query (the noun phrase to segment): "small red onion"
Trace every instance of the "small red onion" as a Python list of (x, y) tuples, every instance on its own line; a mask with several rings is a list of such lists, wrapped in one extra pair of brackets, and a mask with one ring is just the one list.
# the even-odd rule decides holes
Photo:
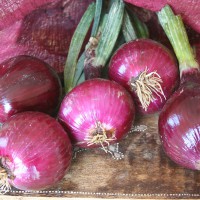
[(11, 116), (19, 112), (32, 110), (44, 112), (49, 114), (53, 114), (56, 110), (60, 102), (61, 98), (62, 90), (60, 80), (57, 74), (54, 69), (44, 62), (36, 58), (28, 56), (18, 56), (3, 62), (0, 66), (0, 122), (4, 122)]
[(54, 185), (63, 178), (71, 162), (72, 152), (71, 143), (66, 133), (61, 125), (53, 118), (46, 114), (38, 112), (24, 112), (17, 114), (4, 123), (0, 131), (0, 152), (1, 164), (7, 174), (8, 175), (1, 173), (1, 184), (4, 185), (3, 189), (9, 189), (8, 181), (10, 185), (22, 190), (39, 190), (48, 188)]
[(138, 39), (127, 43), (121, 46), (115, 53), (111, 59), (109, 67), (109, 75), (110, 79), (115, 81), (119, 83), (127, 89), (132, 95), (136, 104), (136, 108), (139, 114), (147, 114), (154, 113), (161, 110), (166, 101), (171, 95), (174, 91), (179, 82), (179, 73), (177, 63), (174, 57), (166, 47), (159, 43), (149, 39)]
[(98, 147), (103, 146), (103, 147), (116, 142), (123, 138), (127, 134), (131, 127), (134, 120), (135, 114), (135, 109), (134, 104), (131, 97), (125, 89), (121, 86), (113, 81), (101, 79), (96, 78), (96, 79), (87, 80), (74, 88), (66, 95), (61, 105), (59, 113), (59, 119), (63, 125), (68, 131), (70, 135), (72, 141), (74, 145), (81, 147), (87, 148)]

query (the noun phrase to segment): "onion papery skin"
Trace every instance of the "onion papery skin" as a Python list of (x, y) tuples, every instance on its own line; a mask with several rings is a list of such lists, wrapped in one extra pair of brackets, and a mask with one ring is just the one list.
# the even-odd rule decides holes
[(72, 151), (72, 146), (67, 134), (58, 121), (46, 114), (38, 112), (29, 111), (17, 114), (4, 123), (0, 132), (0, 153), (2, 164), (14, 177), (14, 179), (9, 179), (9, 183), (16, 188), (23, 190), (39, 190), (48, 188), (54, 185), (64, 177), (71, 163)]
[(59, 105), (61, 100), (62, 90), (61, 83), (59, 78), (55, 70), (50, 66), (46, 63), (34, 57), (26, 56), (21, 55), (21, 56), (14, 57), (0, 64), (0, 122), (4, 122), (10, 117), (15, 114), (19, 112), (26, 111), (39, 111), (44, 112), (50, 114), (54, 114)]
[[(131, 94), (135, 102), (136, 106), (137, 113), (141, 115), (152, 114), (161, 110), (164, 105), (166, 101), (172, 94), (179, 83), (179, 71), (176, 59), (170, 51), (166, 47), (159, 43), (153, 40), (149, 39), (138, 39), (127, 43), (123, 45), (114, 53), (109, 64), (109, 78), (117, 82), (126, 88)], [(144, 109), (135, 91), (131, 88), (130, 82), (132, 78), (137, 78), (140, 74), (140, 73), (145, 71), (145, 69), (148, 69), (148, 73), (155, 72), (161, 77), (162, 81), (161, 85), (165, 98), (161, 94), (161, 98), (153, 92), (154, 99), (150, 103), (147, 110)]]
[(194, 69), (184, 72), (181, 79), (181, 83), (179, 88), (172, 96), (167, 102), (163, 108), (160, 114), (158, 123), (159, 129), (159, 133), (162, 145), (165, 152), (169, 157), (172, 160), (179, 165), (186, 168), (196, 170), (200, 170), (200, 74), (198, 70)]
[[(76, 146), (87, 148), (94, 148), (102, 146), (107, 146), (120, 140), (127, 134), (131, 127), (134, 121), (135, 117), (135, 107), (132, 99), (130, 95), (123, 87), (116, 83), (112, 81), (104, 79), (97, 78), (91, 79), (84, 82), (72, 89), (64, 98), (61, 104), (58, 117), (59, 120), (67, 130), (71, 139), (72, 143)], [(89, 144), (87, 138), (91, 136), (94, 137), (91, 133), (92, 130), (96, 130), (96, 123), (99, 122), (106, 131), (108, 139), (108, 143), (106, 142), (101, 143)]]

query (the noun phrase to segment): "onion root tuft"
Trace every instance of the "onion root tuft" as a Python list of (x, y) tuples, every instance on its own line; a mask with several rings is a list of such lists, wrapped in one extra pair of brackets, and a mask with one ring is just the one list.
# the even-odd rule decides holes
[(155, 71), (148, 73), (148, 69), (146, 66), (146, 69), (142, 72), (140, 74), (137, 78), (132, 78), (130, 82), (130, 84), (133, 90), (135, 90), (136, 93), (141, 103), (144, 110), (147, 111), (148, 107), (150, 104), (150, 103), (154, 101), (155, 99), (154, 95), (156, 94), (161, 100), (162, 102), (162, 96), (166, 99), (165, 95), (161, 86), (162, 81), (163, 82), (159, 74)]
[(6, 170), (7, 169), (1, 168), (0, 171), (0, 194), (4, 194), (11, 190), (11, 188), (10, 184), (8, 180), (9, 178), (8, 179), (8, 174)]
[(90, 135), (87, 136), (85, 140), (87, 141), (87, 145), (90, 146), (94, 144), (98, 144), (100, 143), (104, 151), (107, 152), (107, 150), (104, 145), (104, 143), (107, 143), (108, 146), (111, 144), (108, 142), (113, 141), (117, 139), (112, 135), (112, 137), (109, 137), (108, 134), (109, 132), (109, 136), (112, 131), (109, 131), (105, 130), (105, 129), (101, 123), (102, 122), (97, 121), (95, 127), (95, 128), (90, 131)]

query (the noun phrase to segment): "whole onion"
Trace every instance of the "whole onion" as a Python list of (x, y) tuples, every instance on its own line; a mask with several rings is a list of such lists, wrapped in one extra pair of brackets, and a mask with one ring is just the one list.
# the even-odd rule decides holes
[(173, 12), (170, 7), (167, 6), (161, 10), (158, 14), (159, 19), (174, 49), (179, 62), (180, 75), (181, 79), (180, 85), (176, 92), (172, 95), (163, 108), (160, 114), (158, 123), (160, 139), (164, 150), (171, 160), (183, 167), (195, 170), (200, 170), (200, 74), (199, 65), (195, 57), (194, 52), (191, 47), (189, 43), (188, 37), (186, 33), (184, 25), (180, 16), (176, 16)]
[(121, 46), (115, 53), (111, 59), (109, 66), (109, 75), (110, 79), (115, 81), (119, 83), (125, 87), (132, 95), (136, 104), (136, 108), (139, 114), (147, 114), (154, 113), (161, 110), (166, 101), (171, 95), (174, 91), (176, 87), (179, 82), (179, 73), (177, 63), (174, 57), (166, 47), (159, 43), (149, 39), (138, 39), (127, 43)]
[(191, 71), (183, 74), (181, 84), (178, 90), (174, 94), (167, 102), (162, 111), (159, 117), (159, 132), (161, 140), (164, 150), (169, 157), (175, 162), (180, 165), (187, 168), (200, 170), (200, 72), (197, 70), (189, 70)]
[(63, 178), (70, 165), (72, 153), (71, 143), (66, 133), (61, 125), (53, 118), (46, 114), (38, 112), (34, 112), (29, 112), (19, 113), (12, 117), (6, 122), (3, 125), (0, 131), (0, 149), (1, 165), (4, 169), (1, 169), (1, 184), (3, 189), (9, 189), (9, 184), (21, 190), (39, 190), (48, 188), (54, 185)]
[(4, 122), (11, 116), (19, 112), (32, 110), (44, 112), (49, 114), (53, 114), (56, 110), (60, 102), (61, 98), (62, 90), (60, 80), (57, 74), (54, 69), (44, 62), (34, 57), (26, 56), (21, 55), (10, 59), (0, 64), (0, 122)]
[(87, 80), (74, 88), (66, 95), (61, 104), (58, 117), (61, 122), (68, 132), (73, 144), (81, 147), (88, 148), (104, 146), (103, 147), (116, 142), (123, 138), (127, 134), (131, 127), (134, 120), (135, 114), (135, 109), (134, 104), (131, 97), (125, 89), (121, 86), (113, 81), (101, 79), (96, 78), (96, 79)]

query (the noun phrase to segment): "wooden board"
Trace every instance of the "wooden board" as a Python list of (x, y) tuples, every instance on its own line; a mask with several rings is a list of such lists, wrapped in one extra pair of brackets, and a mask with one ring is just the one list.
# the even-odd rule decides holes
[(34, 191), (36, 192), (19, 191), (13, 188), (4, 196), (16, 196), (27, 197), (47, 197), (92, 198), (132, 198), (159, 199), (163, 198), (167, 199), (174, 198), (189, 199), (200, 198), (200, 172), (185, 169), (177, 165), (168, 158), (162, 149), (158, 135), (157, 127), (158, 115), (151, 115), (153, 116), (144, 117), (136, 120), (133, 129), (126, 138), (121, 141), (118, 145), (111, 146), (110, 148), (118, 148), (115, 153), (116, 156), (124, 155), (123, 159), (116, 160), (110, 152), (106, 153), (102, 149), (90, 150), (80, 150), (76, 154), (76, 158), (74, 158), (70, 169), (63, 181), (54, 187), (46, 191)]

